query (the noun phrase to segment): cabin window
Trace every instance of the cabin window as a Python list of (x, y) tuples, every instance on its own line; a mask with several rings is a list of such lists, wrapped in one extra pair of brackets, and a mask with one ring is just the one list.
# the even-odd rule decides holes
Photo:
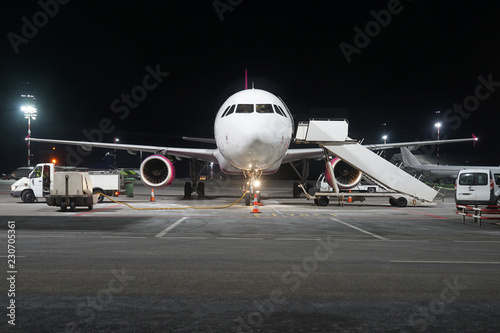
[(221, 118), (226, 116), (231, 106), (228, 106), (221, 116)]
[(284, 117), (285, 117), (285, 115), (281, 109), (282, 108), (280, 108), (276, 105), (274, 105), (274, 106), (276, 113)]
[(230, 105), (232, 106), (228, 106), (222, 115), (221, 118), (226, 116), (234, 112), (235, 106), (236, 105)]
[(236, 113), (253, 113), (254, 111), (254, 105), (252, 104), (238, 104), (236, 108)]
[(275, 105), (278, 115), (279, 114), (285, 117), (286, 117), (286, 113), (283, 110), (279, 105)]
[(256, 109), (257, 113), (274, 113), (273, 109), (271, 104), (256, 104)]
[(232, 105), (227, 113), (227, 115), (229, 115), (233, 113), (235, 111), (236, 105)]

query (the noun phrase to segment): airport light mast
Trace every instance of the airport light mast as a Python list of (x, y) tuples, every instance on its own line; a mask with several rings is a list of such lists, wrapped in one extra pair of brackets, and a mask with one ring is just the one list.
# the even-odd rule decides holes
[(29, 139), (31, 135), (31, 119), (35, 120), (37, 115), (37, 109), (35, 106), (35, 96), (30, 94), (23, 94), (22, 96), (21, 94), (22, 102), (21, 111), (23, 112), (26, 119), (28, 119), (28, 135), (26, 139), (27, 140), (28, 154), (28, 160), (27, 165), (29, 166), (31, 165), (31, 161), (30, 140), (27, 139)]
[[(115, 147), (114, 152), (114, 156), (113, 161), (114, 159), (113, 163), (115, 171), (117, 167), (116, 160), (116, 155), (117, 151)], [(119, 141), (119, 138), (114, 138), (114, 142), (115, 146)]]
[[(384, 142), (384, 146), (386, 144), (388, 136), (387, 135), (383, 135), (382, 138)], [(383, 151), (384, 159), (385, 157), (385, 148)]]
[(437, 164), (439, 167), (439, 138), (441, 123), (439, 122), (438, 121), (435, 125), (436, 128), (437, 126), (437, 141), (438, 139), (437, 148)]

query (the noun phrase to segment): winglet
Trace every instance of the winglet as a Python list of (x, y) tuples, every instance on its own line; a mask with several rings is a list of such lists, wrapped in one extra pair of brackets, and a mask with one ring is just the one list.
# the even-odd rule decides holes
[(249, 89), (248, 88), (248, 80), (247, 73), (247, 69), (245, 69), (245, 90)]

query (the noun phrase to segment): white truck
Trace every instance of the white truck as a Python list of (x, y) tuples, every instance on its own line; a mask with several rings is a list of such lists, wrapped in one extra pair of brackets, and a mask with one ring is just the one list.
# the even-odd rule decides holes
[[(54, 174), (63, 171), (79, 171), (74, 167), (61, 167), (57, 166), (52, 163), (39, 163), (27, 177), (23, 177), (11, 185), (11, 197), (21, 197), (23, 202), (30, 203), (38, 201), (39, 198), (46, 198), (53, 189), (54, 183)], [(109, 171), (87, 171), (93, 184), (93, 193), (103, 193), (110, 196), (115, 194), (124, 192), (124, 181), (123, 177), (119, 172)], [(102, 202), (104, 197), (100, 195), (98, 201)]]

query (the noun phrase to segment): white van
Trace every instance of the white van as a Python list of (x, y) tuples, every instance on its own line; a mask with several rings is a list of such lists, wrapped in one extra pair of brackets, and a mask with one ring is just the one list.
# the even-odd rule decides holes
[(466, 169), (459, 171), (455, 186), (455, 201), (457, 205), (500, 205), (500, 169), (497, 168), (493, 169)]

